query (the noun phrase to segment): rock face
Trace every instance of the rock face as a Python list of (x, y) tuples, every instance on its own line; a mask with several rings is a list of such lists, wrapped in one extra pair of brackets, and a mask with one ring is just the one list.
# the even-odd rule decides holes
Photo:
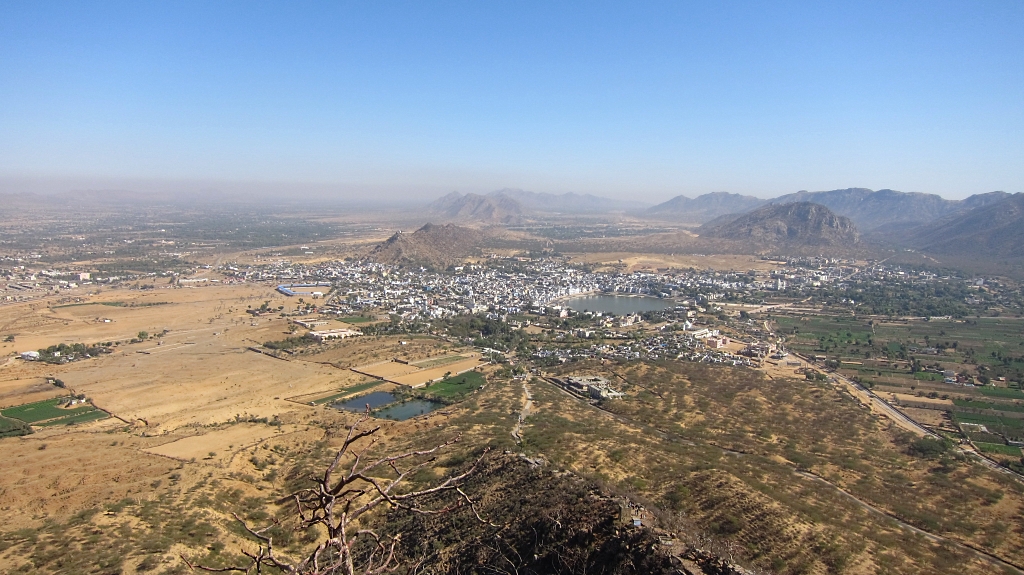
[(940, 255), (951, 255), (982, 259), (1024, 257), (1024, 192), (1011, 195), (1008, 194), (999, 201), (992, 203), (921, 226), (913, 231), (908, 243), (925, 252)]
[(724, 192), (716, 192), (702, 195), (692, 199), (681, 195), (647, 210), (648, 214), (661, 217), (668, 217), (689, 223), (704, 223), (727, 214), (735, 214), (749, 211), (764, 205), (767, 201), (756, 197)]
[(460, 262), (465, 258), (475, 253), (485, 236), (484, 232), (452, 224), (436, 225), (428, 223), (421, 228), (410, 234), (400, 232), (375, 247), (366, 257), (371, 261), (399, 265), (414, 265), (438, 269), (442, 269)]
[(886, 189), (874, 191), (862, 187), (837, 190), (813, 192), (803, 191), (769, 200), (774, 204), (801, 202), (813, 202), (827, 207), (838, 214), (848, 217), (862, 230), (873, 230), (896, 225), (911, 226), (936, 220), (945, 216), (989, 204), (1004, 198), (1007, 194), (1001, 191), (975, 195), (963, 200), (948, 200), (934, 194), (909, 193)]
[(493, 224), (498, 222), (503, 224), (514, 223), (522, 217), (522, 207), (516, 200), (501, 196), (484, 196), (470, 193), (464, 195), (457, 192), (453, 192), (431, 203), (428, 207), (430, 213), (445, 219), (452, 220)]
[(725, 217), (705, 225), (697, 230), (702, 238), (717, 238), (749, 243), (757, 247), (824, 247), (849, 246), (859, 242), (859, 233), (850, 219), (837, 215), (824, 206), (808, 202), (799, 202), (779, 205), (769, 205), (736, 217)]

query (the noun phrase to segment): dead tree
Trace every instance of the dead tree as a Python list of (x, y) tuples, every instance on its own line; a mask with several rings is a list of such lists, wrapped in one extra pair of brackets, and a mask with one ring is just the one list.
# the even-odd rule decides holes
[[(379, 507), (408, 510), (415, 513), (433, 515), (446, 513), (463, 506), (469, 506), (478, 520), (482, 521), (471, 499), (461, 488), (462, 482), (477, 469), (486, 451), (463, 473), (449, 477), (432, 487), (402, 493), (400, 488), (409, 476), (433, 463), (437, 452), (458, 442), (460, 438), (456, 437), (430, 449), (372, 458), (366, 457), (378, 440), (379, 426), (364, 430), (359, 427), (369, 418), (368, 411), (349, 427), (346, 439), (321, 477), (312, 477), (314, 485), (291, 494), (287, 499), (294, 500), (300, 530), (318, 527), (326, 530), (326, 536), (307, 556), (297, 559), (288, 558), (275, 549), (273, 537), (267, 533), (273, 525), (258, 529), (252, 528), (235, 513), (234, 517), (258, 543), (256, 552), (241, 550), (250, 560), (245, 566), (215, 568), (196, 564), (181, 556), (190, 569), (211, 572), (264, 573), (267, 568), (291, 575), (363, 574), (372, 575), (390, 572), (399, 567), (395, 553), (402, 534), (387, 536), (359, 523), (360, 517)], [(420, 503), (426, 498), (446, 493), (452, 494), (455, 501), (431, 508)], [(363, 549), (357, 560), (354, 547), (358, 544)]]

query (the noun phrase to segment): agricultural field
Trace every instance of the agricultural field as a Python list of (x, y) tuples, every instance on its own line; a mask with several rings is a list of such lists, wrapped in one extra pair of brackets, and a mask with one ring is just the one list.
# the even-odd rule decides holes
[(0, 415), (6, 418), (16, 419), (28, 424), (39, 426), (68, 425), (103, 419), (110, 416), (107, 413), (90, 405), (80, 405), (76, 407), (63, 407), (60, 403), (68, 401), (68, 397), (45, 400), (0, 410)]
[(26, 435), (32, 432), (30, 426), (22, 421), (1, 416), (0, 417), (0, 438)]
[[(1013, 414), (1024, 412), (1024, 393), (1019, 389), (1024, 375), (1024, 321), (1017, 318), (993, 318), (883, 320), (846, 317), (779, 315), (772, 318), (789, 349), (810, 355), (823, 356), (837, 365), (840, 373), (874, 389), (880, 396), (897, 398), (901, 404), (945, 411), (955, 416), (951, 422), (984, 424), (999, 442), (1020, 441), (1024, 418), (1014, 418)], [(944, 382), (951, 371), (960, 384)]]
[(486, 383), (485, 377), (479, 371), (470, 371), (456, 376), (452, 376), (437, 382), (429, 385), (423, 390), (425, 395), (443, 400), (454, 400), (465, 396), (478, 389)]

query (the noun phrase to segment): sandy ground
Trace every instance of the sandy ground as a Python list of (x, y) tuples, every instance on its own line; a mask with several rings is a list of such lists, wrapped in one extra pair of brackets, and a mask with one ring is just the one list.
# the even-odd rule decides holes
[(936, 427), (950, 423), (944, 416), (944, 412), (938, 410), (904, 407), (900, 409), (910, 418), (924, 425)]
[[(323, 433), (322, 427), (305, 423), (334, 417), (334, 412), (285, 399), (300, 396), (323, 396), (368, 380), (347, 367), (401, 359), (408, 361), (432, 360), (459, 352), (452, 344), (432, 338), (413, 338), (403, 345), (399, 338), (356, 338), (329, 343), (314, 354), (298, 354), (283, 360), (250, 351), (248, 347), (292, 336), (290, 318), (249, 316), (245, 309), (267, 303), (293, 310), (298, 302), (276, 293), (271, 285), (244, 284), (146, 290), (110, 289), (80, 294), (84, 304), (58, 308), (59, 300), (0, 305), (0, 340), (14, 334), (16, 340), (0, 346), (0, 408), (73, 392), (85, 394), (116, 417), (66, 428), (40, 428), (30, 436), (0, 440), (4, 473), (0, 474), (0, 509), (8, 526), (37, 525), (44, 517), (59, 517), (128, 497), (151, 497), (157, 484), (169, 485), (168, 474), (180, 475), (183, 483), (211, 473), (254, 473), (247, 453), (276, 441), (316, 441)], [(16, 353), (62, 343), (92, 343), (119, 341), (111, 353), (58, 366), (13, 358)], [(429, 370), (392, 362), (404, 373), (419, 372), (418, 379), (478, 365), (478, 354), (466, 360)], [(245, 420), (277, 416), (285, 422), (279, 427)], [(46, 382), (48, 377), (64, 380), (66, 391)], [(155, 337), (131, 344), (141, 330)], [(100, 302), (120, 302), (117, 307)]]
[[(884, 395), (889, 396), (893, 399), (897, 400), (900, 404), (907, 402), (922, 404), (934, 405), (936, 409), (951, 409), (954, 405), (952, 401), (953, 400), (945, 399), (922, 397), (908, 394), (890, 393)], [(888, 396), (886, 399), (891, 399)]]
[(233, 453), (259, 443), (269, 438), (297, 431), (298, 427), (294, 425), (283, 425), (280, 429), (271, 425), (256, 423), (241, 423), (199, 435), (183, 438), (144, 449), (149, 453), (187, 461), (192, 459), (224, 463), (228, 461)]
[[(476, 353), (462, 353), (464, 360), (428, 369), (422, 369), (412, 364), (407, 364), (394, 361), (360, 366), (351, 369), (355, 372), (395, 383), (412, 387), (420, 387), (430, 382), (443, 378), (446, 373), (457, 374), (473, 369), (481, 365), (480, 354)], [(435, 357), (424, 361), (434, 361), (441, 358)]]

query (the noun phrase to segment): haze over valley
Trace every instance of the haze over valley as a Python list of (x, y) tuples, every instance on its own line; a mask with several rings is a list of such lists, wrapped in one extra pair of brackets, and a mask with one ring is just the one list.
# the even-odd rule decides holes
[(1019, 3), (854, 5), (657, 3), (634, 6), (542, 4), (14, 4), (0, 10), (0, 573), (164, 575), (211, 572), (313, 574), (815, 575), (1024, 573), (1024, 74), (1024, 10)]

